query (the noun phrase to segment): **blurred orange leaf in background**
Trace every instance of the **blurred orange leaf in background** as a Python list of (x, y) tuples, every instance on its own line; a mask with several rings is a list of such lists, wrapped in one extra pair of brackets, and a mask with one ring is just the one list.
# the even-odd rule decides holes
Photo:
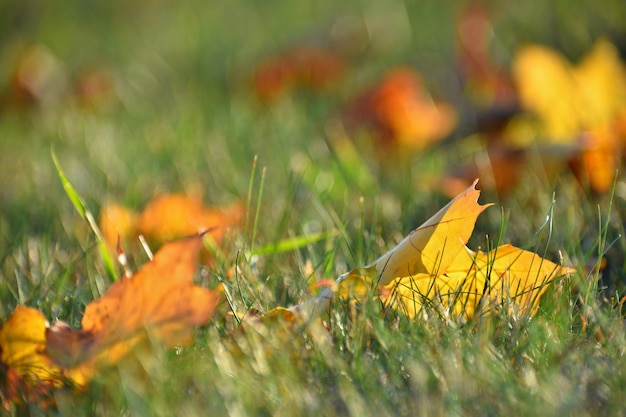
[(112, 249), (116, 247), (119, 237), (121, 241), (126, 241), (142, 234), (149, 242), (158, 246), (168, 241), (208, 230), (210, 235), (216, 244), (221, 244), (227, 230), (240, 224), (244, 216), (244, 208), (242, 204), (236, 203), (224, 208), (210, 207), (204, 207), (199, 198), (180, 194), (165, 194), (156, 197), (146, 205), (142, 211), (138, 213), (117, 204), (109, 204), (101, 209), (99, 222), (103, 236), (108, 246)]
[(397, 68), (387, 73), (375, 88), (356, 98), (348, 107), (346, 113), (349, 126), (368, 127), (376, 133), (384, 144), (419, 150), (423, 150), (446, 137), (455, 128), (457, 121), (457, 112), (450, 104), (435, 101), (425, 87), (421, 76), (415, 71), (409, 68)]
[(493, 7), (489, 7), (482, 2), (470, 2), (462, 9), (457, 26), (457, 52), (458, 68), (466, 95), (481, 108), (488, 108), (509, 107), (515, 104), (515, 91), (508, 73), (504, 69), (497, 66), (490, 54), (491, 44), (494, 40), (494, 30), (491, 19), (496, 14)]
[(257, 97), (262, 101), (270, 101), (277, 98), (282, 94), (298, 87), (307, 87), (315, 90), (327, 88), (339, 79), (345, 70), (345, 63), (339, 55), (328, 49), (322, 47), (305, 45), (297, 47), (282, 54), (268, 59), (260, 64), (254, 74), (254, 84)]

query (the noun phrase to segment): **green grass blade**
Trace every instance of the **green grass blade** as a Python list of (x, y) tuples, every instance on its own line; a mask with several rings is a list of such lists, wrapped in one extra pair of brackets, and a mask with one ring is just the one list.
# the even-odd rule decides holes
[(81, 217), (87, 222), (97, 239), (98, 245), (98, 249), (106, 271), (109, 278), (116, 282), (117, 276), (113, 260), (109, 251), (105, 243), (101, 232), (92, 214), (87, 208), (83, 200), (71, 183), (62, 168), (53, 149), (51, 151), (52, 159), (58, 176), (68, 197)]
[(84, 203), (82, 199), (70, 182), (64, 172), (55, 154), (54, 149), (51, 152), (52, 159), (55, 166), (56, 171), (67, 195), (77, 211), (82, 218), (86, 220), (87, 218), (87, 210)]
[(332, 233), (318, 233), (310, 235), (300, 236), (293, 238), (286, 239), (267, 245), (255, 248), (249, 253), (252, 255), (264, 255), (292, 251), (306, 246), (313, 243), (323, 240), (329, 237)]

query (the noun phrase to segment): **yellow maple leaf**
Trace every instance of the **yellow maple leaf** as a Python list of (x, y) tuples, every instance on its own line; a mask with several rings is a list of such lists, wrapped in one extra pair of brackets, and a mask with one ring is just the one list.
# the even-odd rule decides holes
[[(478, 205), (479, 192), (475, 187), (474, 183), (423, 224), (412, 232), (396, 246), (373, 263), (363, 268), (356, 268), (337, 279), (337, 286), (324, 288), (316, 298), (296, 306), (291, 310), (307, 317), (313, 317), (326, 311), (333, 297), (337, 295), (341, 297), (352, 296), (362, 297), (369, 293), (377, 294), (385, 305), (413, 317), (426, 305), (433, 305), (445, 314), (471, 317), (482, 302), (486, 309), (510, 300), (512, 306), (528, 314), (534, 314), (539, 300), (549, 282), (560, 275), (573, 272), (572, 268), (563, 268), (533, 253), (508, 245), (504, 245), (488, 253), (474, 253), (465, 246), (474, 228), (478, 215), (491, 205)], [(367, 290), (373, 286), (377, 291)]]
[(588, 129), (610, 126), (626, 107), (626, 73), (617, 49), (614, 45), (605, 39), (600, 39), (594, 45), (591, 51), (585, 56), (574, 70), (577, 91), (579, 96), (581, 124)]
[(399, 244), (373, 263), (379, 276), (376, 281), (379, 286), (386, 285), (396, 278), (401, 277), (413, 276), (424, 273), (431, 275), (443, 274), (469, 239), (472, 233), (478, 216), (491, 204), (479, 205), (477, 201), (480, 193), (475, 187), (478, 181), (476, 180), (473, 184), (460, 194), (433, 216), (403, 239)]
[(571, 64), (559, 53), (547, 47), (539, 45), (530, 45), (523, 48), (516, 54), (513, 66), (513, 75), (517, 85), (520, 102), (525, 109), (534, 113), (539, 116), (548, 139), (558, 143), (571, 143), (576, 137), (581, 128), (580, 124), (576, 83)]
[[(539, 124), (531, 124), (518, 117), (507, 128), (509, 139), (526, 144), (530, 140), (537, 139), (563, 145), (575, 145), (576, 155), (571, 162), (577, 177), (590, 185), (591, 189), (597, 192), (606, 192), (611, 188), (623, 146), (620, 130), (620, 121), (626, 111), (626, 73), (617, 48), (606, 39), (598, 39), (588, 54), (576, 65), (571, 64), (559, 53), (547, 47), (536, 45), (526, 46), (517, 53), (514, 62), (513, 71), (522, 107), (537, 116)], [(530, 135), (520, 135), (521, 132), (534, 132)]]
[(555, 278), (573, 272), (571, 268), (562, 267), (531, 252), (506, 244), (486, 253), (479, 251), (475, 253), (467, 248), (458, 255), (445, 274), (437, 275), (419, 274), (415, 276), (399, 278), (387, 286), (390, 290), (384, 301), (386, 305), (406, 313), (411, 318), (420, 312), (424, 305), (429, 305), (444, 315), (452, 314), (469, 318), (475, 314), (477, 309), (487, 312), (506, 304), (521, 313), (532, 314), (536, 312), (540, 298)]

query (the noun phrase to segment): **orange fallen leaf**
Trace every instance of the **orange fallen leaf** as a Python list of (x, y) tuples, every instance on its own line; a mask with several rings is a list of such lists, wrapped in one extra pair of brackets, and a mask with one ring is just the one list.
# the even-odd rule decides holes
[(204, 218), (205, 216), (204, 208), (198, 199), (188, 196), (180, 194), (167, 194), (156, 197), (148, 203), (140, 214), (137, 220), (137, 231), (148, 239), (157, 242), (163, 242), (183, 236), (200, 232), (207, 229), (207, 225)]
[(131, 210), (116, 203), (112, 203), (102, 207), (100, 211), (99, 220), (99, 226), (104, 240), (109, 248), (114, 251), (119, 240), (123, 243), (131, 237), (136, 235), (136, 227), (138, 214)]
[[(43, 382), (55, 387), (68, 381), (79, 386), (85, 385), (101, 370), (116, 364), (143, 343), (160, 344), (169, 347), (190, 343), (193, 327), (208, 323), (221, 295), (193, 284), (193, 278), (197, 263), (196, 258), (202, 243), (203, 235), (198, 235), (164, 245), (154, 258), (132, 277), (119, 280), (112, 285), (104, 296), (88, 305), (82, 320), (82, 329), (73, 329), (61, 322), (49, 327), (41, 313), (34, 309), (19, 307), (0, 330), (0, 350), (2, 363), (28, 384), (34, 387)], [(10, 385), (4, 392), (11, 392)]]
[(616, 132), (611, 129), (605, 128), (587, 132), (582, 136), (581, 143), (581, 152), (577, 155), (570, 159), (569, 164), (578, 179), (583, 183), (587, 183), (592, 190), (598, 193), (605, 193), (611, 190), (619, 166), (621, 153), (621, 142)]
[(119, 238), (124, 242), (141, 234), (151, 243), (158, 247), (165, 242), (193, 234), (210, 230), (210, 235), (216, 244), (220, 245), (228, 229), (241, 223), (244, 215), (244, 209), (241, 204), (235, 203), (230, 206), (223, 208), (212, 207), (206, 208), (201, 203), (200, 199), (181, 194), (163, 194), (151, 200), (139, 214), (122, 206), (115, 204), (105, 205), (101, 211), (99, 223), (105, 240), (108, 246), (112, 251), (116, 246)]
[(86, 369), (92, 366), (99, 368), (113, 364), (128, 353), (141, 339), (149, 335), (151, 341), (158, 341), (167, 346), (189, 343), (193, 326), (207, 323), (220, 297), (218, 294), (194, 285), (193, 280), (198, 252), (202, 244), (202, 234), (164, 245), (151, 261), (132, 277), (116, 281), (102, 297), (88, 305), (83, 316), (81, 330), (72, 330), (65, 326), (52, 326), (47, 333), (47, 352), (56, 362), (69, 368), (77, 365)]
[(325, 88), (337, 80), (343, 72), (345, 65), (342, 58), (337, 54), (325, 48), (314, 46), (301, 46), (269, 59), (259, 65), (254, 74), (254, 84), (257, 97), (263, 101), (269, 101), (278, 97), (283, 93), (300, 86), (316, 89), (321, 89)]
[(416, 71), (406, 68), (398, 68), (388, 73), (379, 84), (373, 89), (356, 98), (346, 111), (347, 124), (351, 126), (368, 127), (376, 133), (384, 144), (422, 150), (443, 139), (453, 130), (457, 122), (457, 112), (451, 105), (433, 100), (430, 94), (426, 89), (420, 75)]

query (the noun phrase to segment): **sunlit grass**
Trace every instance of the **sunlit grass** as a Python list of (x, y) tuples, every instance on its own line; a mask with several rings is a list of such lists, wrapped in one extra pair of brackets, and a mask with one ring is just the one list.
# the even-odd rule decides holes
[[(153, 359), (133, 358), (97, 378), (83, 393), (64, 388), (55, 392), (59, 415), (287, 415), (613, 415), (622, 413), (626, 382), (626, 339), (623, 306), (625, 261), (624, 225), (625, 187), (622, 173), (609, 196), (588, 195), (567, 170), (555, 179), (539, 169), (523, 173), (523, 182), (506, 198), (485, 190), (479, 202), (497, 202), (479, 220), (470, 247), (477, 248), (509, 242), (578, 269), (576, 274), (556, 282), (542, 298), (536, 317), (516, 317), (502, 311), (476, 320), (442, 320), (435, 310), (414, 321), (385, 310), (377, 299), (335, 300), (323, 322), (300, 323), (294, 330), (278, 327), (234, 331), (241, 317), (292, 305), (312, 296), (312, 285), (372, 262), (449, 200), (435, 186), (438, 177), (462, 158), (464, 141), (458, 137), (419, 154), (383, 161), (366, 138), (343, 138), (337, 123), (343, 101), (384, 67), (413, 61), (439, 84), (447, 84), (453, 29), (437, 29), (439, 2), (418, 6), (399, 4), (384, 11), (372, 1), (353, 2), (340, 11), (330, 3), (304, 12), (290, 4), (275, 3), (258, 11), (225, 6), (212, 14), (196, 3), (175, 7), (157, 2), (126, 14), (126, 5), (114, 1), (101, 16), (73, 19), (78, 10), (26, 18), (41, 25), (39, 31), (1, 29), (17, 44), (31, 37), (53, 49), (65, 63), (68, 76), (90, 62), (102, 62), (117, 75), (118, 103), (103, 111), (81, 109), (69, 100), (23, 111), (5, 110), (0, 118), (0, 320), (5, 320), (18, 304), (39, 308), (49, 320), (61, 319), (78, 328), (85, 306), (104, 292), (113, 281), (98, 252), (98, 241), (67, 198), (51, 157), (51, 148), (85, 205), (95, 213), (110, 200), (140, 208), (157, 193), (202, 189), (205, 203), (247, 202), (246, 226), (229, 236), (212, 266), (201, 270), (197, 279), (210, 288), (222, 282), (228, 297), (209, 325), (197, 330), (194, 345), (155, 353)], [(264, 108), (250, 96), (245, 72), (260, 58), (302, 36), (320, 33), (338, 12), (367, 17), (375, 34), (383, 17), (396, 24), (340, 90), (326, 95), (298, 92)], [(501, 8), (511, 27), (498, 27), (505, 62), (508, 49), (529, 38), (560, 43), (573, 54), (582, 53), (590, 41), (577, 27), (569, 45), (527, 10), (527, 21), (513, 9)], [(78, 38), (67, 22), (90, 33), (114, 27), (105, 48)], [(55, 415), (53, 410), (41, 411), (34, 403), (12, 407), (12, 415)], [(608, 26), (619, 28), (618, 13), (600, 12)], [(135, 269), (148, 259), (139, 251), (130, 261)], [(557, 7), (555, 20), (569, 28), (565, 13)], [(134, 18), (144, 24), (135, 34), (129, 27)], [(575, 16), (589, 9), (584, 1)], [(11, 61), (7, 51), (0, 62)]]

